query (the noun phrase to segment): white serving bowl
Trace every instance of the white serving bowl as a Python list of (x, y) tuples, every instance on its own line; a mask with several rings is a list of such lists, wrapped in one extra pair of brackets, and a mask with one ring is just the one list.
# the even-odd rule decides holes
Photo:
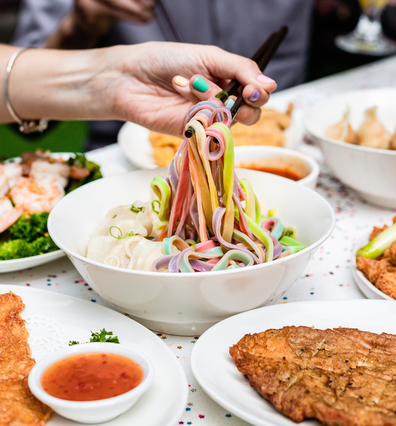
[(331, 234), (335, 221), (333, 209), (325, 199), (315, 192), (290, 180), (266, 173), (242, 169), (237, 170), (238, 177), (248, 177), (264, 210), (275, 209), (285, 226), (293, 226), (298, 232), (298, 238), (308, 247), (296, 254), (268, 263), (245, 268), (215, 272), (185, 273), (174, 274), (127, 270), (109, 266), (85, 258), (89, 237), (96, 229), (107, 212), (115, 206), (130, 204), (137, 200), (150, 201), (155, 197), (149, 185), (155, 176), (168, 174), (166, 168), (131, 172), (93, 182), (74, 191), (62, 199), (51, 212), (49, 219), (49, 231), (56, 244), (63, 250), (83, 277), (98, 294), (117, 308), (149, 328), (161, 332), (180, 335), (198, 335), (217, 322), (232, 315), (262, 306), (278, 299), (301, 275), (315, 251)]
[(315, 189), (320, 170), (318, 163), (312, 158), (306, 155), (291, 149), (267, 146), (239, 146), (234, 148), (235, 156), (235, 167), (246, 168), (260, 168), (271, 167), (277, 169), (293, 172), (303, 177), (297, 181), (299, 184), (307, 186), (308, 188)]
[(350, 92), (332, 97), (316, 104), (305, 112), (303, 120), (304, 127), (308, 137), (316, 142), (322, 151), (329, 166), (342, 182), (353, 189), (364, 199), (374, 204), (388, 208), (396, 209), (396, 150), (390, 150), (369, 148), (337, 141), (324, 136), (327, 129), (331, 126), (340, 121), (348, 105), (350, 109), (350, 122), (355, 131), (359, 128), (364, 118), (364, 110), (377, 105), (377, 114), (380, 121), (391, 134), (395, 131), (396, 123), (396, 88), (385, 88)]
[[(31, 392), (41, 401), (50, 407), (60, 415), (77, 422), (89, 424), (102, 423), (115, 418), (131, 408), (148, 389), (154, 377), (154, 368), (150, 360), (140, 352), (136, 350), (120, 344), (108, 343), (87, 343), (67, 347), (51, 354), (39, 361), (32, 369), (29, 375), (28, 382)], [(93, 401), (70, 401), (54, 397), (48, 394), (43, 388), (41, 384), (41, 379), (43, 374), (49, 367), (55, 363), (71, 356), (89, 353), (109, 353), (121, 355), (131, 359), (140, 365), (144, 374), (141, 383), (133, 389), (125, 393), (115, 397)]]

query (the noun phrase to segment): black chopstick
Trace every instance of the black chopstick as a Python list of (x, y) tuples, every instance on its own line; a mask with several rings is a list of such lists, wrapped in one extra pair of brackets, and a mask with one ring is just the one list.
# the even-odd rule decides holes
[[(257, 63), (262, 73), (276, 52), (279, 46), (284, 39), (288, 31), (288, 26), (282, 26), (278, 31), (271, 34), (250, 59), (254, 60)], [(232, 80), (223, 90), (215, 96), (223, 102), (231, 96), (235, 94), (241, 85), (238, 80)], [(231, 109), (232, 118), (234, 118), (243, 104), (242, 90), (237, 97), (235, 103)], [(185, 137), (190, 138), (194, 134), (193, 129), (186, 129), (185, 133)]]
[[(271, 35), (268, 40), (268, 46), (266, 41), (261, 47), (257, 53), (259, 58), (256, 61), (261, 71), (264, 72), (264, 71), (268, 64), (275, 54), (280, 45), (284, 39), (288, 31), (288, 26), (283, 26), (276, 32)], [(234, 119), (244, 102), (242, 94), (242, 90), (236, 99), (235, 103), (231, 109), (231, 114)]]
[(175, 41), (178, 42), (183, 43), (183, 39), (174, 22), (171, 16), (168, 12), (165, 6), (162, 1), (163, 0), (157, 0), (156, 2), (164, 17)]

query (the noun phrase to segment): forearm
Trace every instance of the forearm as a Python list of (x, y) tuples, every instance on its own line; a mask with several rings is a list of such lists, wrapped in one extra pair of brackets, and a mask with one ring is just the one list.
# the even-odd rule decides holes
[[(108, 119), (115, 118), (112, 109), (109, 87), (117, 78), (116, 71), (112, 71), (103, 64), (109, 65), (109, 49), (104, 49), (80, 51), (60, 51), (45, 49), (32, 49), (21, 53), (16, 60), (9, 76), (8, 92), (11, 104), (18, 116), (25, 120), (43, 118), (66, 120), (83, 119)], [(6, 66), (11, 56), (18, 48), (6, 46), (0, 46), (0, 86), (1, 90), (0, 115), (0, 122), (9, 122), (13, 121), (6, 108), (4, 93), (5, 74)], [(114, 57), (114, 49), (111, 53)]]

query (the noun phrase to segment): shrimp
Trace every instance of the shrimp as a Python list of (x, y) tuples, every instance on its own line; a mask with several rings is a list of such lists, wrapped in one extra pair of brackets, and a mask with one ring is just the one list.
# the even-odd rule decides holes
[(23, 207), (14, 207), (12, 204), (10, 199), (6, 198), (0, 198), (0, 233), (4, 232), (8, 228), (19, 219), (23, 212)]
[(66, 187), (70, 173), (70, 166), (63, 162), (58, 161), (50, 162), (43, 160), (36, 160), (31, 165), (30, 175), (29, 176), (34, 178), (38, 184), (45, 184), (54, 179), (56, 179), (63, 188)]
[(39, 183), (31, 177), (27, 178), (22, 178), (18, 180), (11, 190), (10, 195), (15, 205), (22, 208), (29, 213), (50, 212), (57, 202), (65, 195), (65, 191), (56, 179), (46, 180)]
[(0, 198), (4, 198), (10, 189), (15, 183), (22, 175), (22, 166), (17, 163), (8, 163), (4, 164), (0, 164)]

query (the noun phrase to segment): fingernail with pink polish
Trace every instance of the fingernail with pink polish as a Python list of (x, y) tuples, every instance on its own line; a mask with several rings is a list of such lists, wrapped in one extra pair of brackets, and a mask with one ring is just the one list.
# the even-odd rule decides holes
[(271, 84), (276, 82), (272, 79), (262, 74), (261, 73), (258, 77), (257, 75), (257, 79), (260, 83), (267, 84)]
[(253, 93), (248, 99), (248, 100), (253, 102), (257, 101), (260, 97), (260, 93), (259, 90), (255, 89)]

